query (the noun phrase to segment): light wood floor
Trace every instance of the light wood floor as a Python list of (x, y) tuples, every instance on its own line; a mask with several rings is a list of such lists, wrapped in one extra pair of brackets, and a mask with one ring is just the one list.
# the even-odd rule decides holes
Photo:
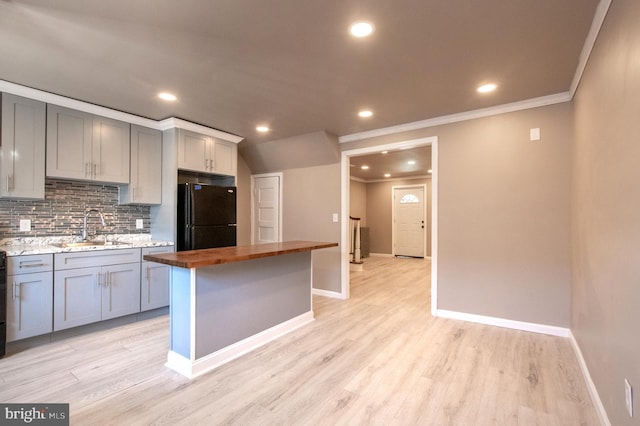
[(251, 425), (571, 425), (598, 425), (598, 421), (568, 339), (559, 338), (431, 317), (429, 313), (429, 260), (374, 257), (365, 259), (365, 272), (352, 273), (352, 299), (344, 301), (314, 296), (315, 322), (209, 373), (190, 381), (164, 367), (168, 342), (168, 321), (166, 316), (70, 338), (14, 353), (0, 361), (0, 402), (69, 402), (72, 425), (135, 425), (158, 424), (203, 425), (226, 424)]

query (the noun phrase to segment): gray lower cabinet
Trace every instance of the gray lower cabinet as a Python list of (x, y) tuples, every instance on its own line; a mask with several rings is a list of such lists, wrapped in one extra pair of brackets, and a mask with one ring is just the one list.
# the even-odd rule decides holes
[[(143, 260), (141, 264), (141, 287), (140, 310), (143, 311), (164, 307), (169, 305), (169, 293), (171, 269), (170, 266)], [(142, 256), (149, 254), (157, 254), (173, 252), (173, 247), (169, 246), (165, 247), (142, 248)]]
[(53, 329), (56, 331), (130, 314), (140, 312), (140, 249), (108, 250), (93, 252), (60, 253), (55, 255)]
[(7, 259), (7, 340), (9, 342), (52, 332), (53, 280), (53, 255), (47, 254), (45, 255), (32, 255), (11, 257)]

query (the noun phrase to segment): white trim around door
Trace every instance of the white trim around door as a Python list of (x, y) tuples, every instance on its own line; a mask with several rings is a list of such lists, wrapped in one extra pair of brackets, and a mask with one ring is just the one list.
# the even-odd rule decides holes
[(345, 299), (349, 298), (350, 291), (349, 244), (349, 221), (344, 219), (349, 217), (349, 202), (350, 174), (349, 157), (354, 156), (374, 153), (387, 150), (413, 148), (418, 146), (432, 145), (432, 164), (431, 219), (431, 246), (432, 250), (431, 277), (431, 312), (434, 316), (437, 311), (437, 280), (438, 248), (437, 244), (438, 196), (438, 136), (423, 138), (362, 148), (342, 151), (341, 156), (341, 215), (343, 219), (341, 225), (341, 298)]
[(251, 178), (251, 243), (256, 245), (255, 236), (256, 219), (255, 214), (256, 207), (255, 203), (256, 189), (255, 183), (256, 179), (265, 178), (278, 178), (278, 192), (277, 203), (278, 205), (276, 209), (277, 213), (277, 221), (278, 225), (277, 237), (277, 241), (281, 243), (283, 236), (282, 206), (283, 204), (283, 173), (271, 173), (252, 175)]

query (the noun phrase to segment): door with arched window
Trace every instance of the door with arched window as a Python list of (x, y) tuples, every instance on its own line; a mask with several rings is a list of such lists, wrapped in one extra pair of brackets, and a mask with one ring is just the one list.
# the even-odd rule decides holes
[(397, 256), (424, 257), (426, 240), (425, 237), (426, 221), (425, 212), (425, 186), (417, 186), (413, 187), (393, 187), (393, 254)]

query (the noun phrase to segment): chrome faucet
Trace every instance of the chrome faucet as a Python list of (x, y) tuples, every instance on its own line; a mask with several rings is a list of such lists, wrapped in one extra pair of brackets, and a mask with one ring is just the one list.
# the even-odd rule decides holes
[(97, 213), (99, 216), (101, 220), (102, 226), (106, 226), (106, 225), (103, 214), (98, 210), (96, 209), (88, 209), (84, 215), (83, 222), (82, 235), (82, 239), (83, 241), (87, 239), (87, 219), (90, 213)]

